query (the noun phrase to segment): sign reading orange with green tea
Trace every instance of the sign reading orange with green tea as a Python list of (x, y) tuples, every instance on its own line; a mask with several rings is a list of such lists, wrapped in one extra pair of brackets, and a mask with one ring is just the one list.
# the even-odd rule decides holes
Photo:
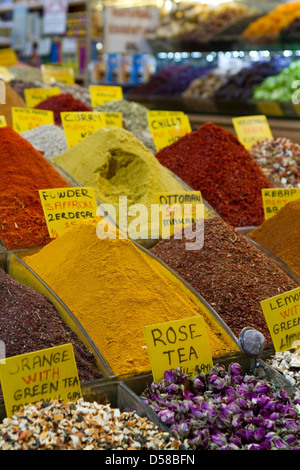
[(151, 325), (143, 327), (143, 331), (150, 360), (154, 381), (158, 382), (163, 379), (165, 371), (177, 368), (182, 367), (187, 374), (192, 377), (196, 375), (198, 370), (207, 373), (213, 364), (211, 355), (209, 342), (204, 319), (201, 315), (197, 317), (184, 319)]
[(150, 129), (157, 151), (158, 151), (168, 146), (180, 138), (191, 132), (191, 128), (188, 116), (183, 112), (171, 111), (148, 111), (148, 122)]
[(266, 116), (262, 115), (256, 115), (252, 116), (249, 116), (232, 118), (233, 125), (238, 139), (242, 144), (248, 150), (254, 145), (259, 142), (268, 139), (272, 139), (272, 133)]
[(65, 402), (70, 401), (76, 401), (81, 395), (81, 391), (72, 343), (64, 345), (25, 354), (4, 359), (0, 361), (0, 377), (7, 416), (10, 417), (24, 406), (30, 403), (59, 399)]
[(75, 187), (73, 188), (59, 188), (43, 190), (39, 190), (40, 197), (46, 221), (50, 238), (57, 238), (76, 225), (86, 219), (96, 217), (98, 206), (95, 198), (94, 189), (91, 187)]
[(122, 87), (118, 86), (95, 85), (92, 85), (88, 88), (90, 89), (91, 103), (93, 108), (96, 108), (110, 101), (121, 100), (123, 99), (123, 91)]
[(269, 219), (275, 215), (287, 204), (295, 200), (300, 199), (300, 188), (263, 188), (262, 191), (262, 195), (264, 212), (265, 220)]
[(275, 352), (282, 352), (291, 349), (293, 342), (300, 339), (300, 287), (265, 300), (260, 303), (273, 341)]

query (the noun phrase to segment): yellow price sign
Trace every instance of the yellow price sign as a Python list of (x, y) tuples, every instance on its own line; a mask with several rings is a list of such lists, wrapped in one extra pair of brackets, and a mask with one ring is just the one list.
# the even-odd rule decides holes
[(123, 127), (122, 114), (123, 113), (105, 112), (101, 112), (101, 114), (103, 117), (105, 121), (105, 125), (108, 126), (120, 127), (121, 128)]
[(257, 105), (259, 109), (264, 115), (275, 116), (283, 116), (284, 113), (279, 104), (275, 102), (271, 101), (259, 101), (258, 100)]
[(259, 142), (264, 140), (273, 138), (271, 130), (266, 116), (262, 115), (257, 115), (253, 116), (249, 116), (232, 118), (233, 125), (238, 139), (242, 144), (248, 150), (254, 145)]
[(68, 146), (70, 148), (76, 145), (99, 129), (106, 126), (106, 121), (102, 113), (92, 112), (62, 112), (61, 115), (62, 124), (64, 129)]
[(53, 111), (48, 111), (36, 109), (12, 107), (12, 112), (13, 128), (17, 133), (22, 133), (40, 126), (43, 125), (54, 125), (54, 115)]
[(74, 401), (81, 397), (81, 391), (72, 343), (64, 345), (25, 354), (0, 360), (0, 376), (6, 411), (9, 418), (27, 404), (43, 401), (59, 399), (65, 402)]
[(295, 200), (300, 199), (300, 188), (263, 188), (262, 191), (262, 196), (264, 212), (265, 220), (269, 219), (278, 213), (284, 206), (290, 202)]
[(204, 319), (201, 315), (199, 317), (183, 319), (146, 326), (143, 329), (144, 336), (152, 370), (154, 382), (160, 382), (164, 377), (165, 371), (174, 369), (180, 367), (191, 377), (197, 375), (198, 370), (207, 373), (213, 364), (207, 332)]
[(6, 48), (4, 49), (0, 49), (0, 66), (4, 67), (8, 67), (17, 65), (18, 61), (17, 55), (16, 54), (14, 50), (10, 48)]
[(0, 114), (0, 127), (6, 127), (7, 125), (5, 116), (1, 116)]
[(148, 122), (149, 126), (157, 151), (168, 146), (180, 138), (191, 132), (191, 128), (189, 120), (187, 115), (182, 112), (172, 111), (148, 111)]
[(265, 300), (260, 303), (273, 341), (275, 351), (280, 352), (291, 349), (293, 342), (300, 339), (300, 287), (296, 288), (296, 289), (286, 292)]
[(186, 227), (200, 220), (204, 219), (204, 206), (201, 191), (187, 191), (180, 193), (175, 192), (171, 193), (154, 193), (154, 204), (158, 205), (161, 211), (161, 217), (159, 220), (159, 235), (163, 238), (167, 238), (175, 233), (182, 230)]
[(84, 220), (96, 217), (98, 206), (95, 197), (94, 191), (92, 187), (76, 187), (72, 188), (60, 188), (39, 190), (39, 193), (46, 221), (50, 238), (56, 238), (64, 233)]
[(118, 86), (95, 85), (89, 86), (91, 98), (91, 103), (93, 108), (96, 108), (110, 101), (121, 100), (123, 99), (123, 91), (122, 87)]
[(60, 88), (56, 87), (52, 87), (54, 88), (35, 88), (25, 89), (24, 92), (25, 100), (26, 104), (29, 108), (33, 108), (50, 97), (59, 95), (60, 93)]
[(75, 85), (74, 69), (70, 67), (70, 68), (52, 65), (42, 65), (41, 70), (44, 84), (55, 84), (53, 83), (68, 85)]

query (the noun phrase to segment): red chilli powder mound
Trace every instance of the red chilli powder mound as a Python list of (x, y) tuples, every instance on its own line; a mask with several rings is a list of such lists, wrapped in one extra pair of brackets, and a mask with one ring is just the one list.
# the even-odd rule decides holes
[(38, 191), (42, 189), (69, 187), (69, 185), (54, 168), (30, 143), (9, 127), (2, 127), (0, 131), (0, 154), (1, 166), (0, 189), (0, 239), (8, 249), (18, 249), (42, 246), (50, 242), (48, 231)]
[(203, 197), (225, 221), (235, 227), (254, 226), (260, 225), (264, 220), (263, 206), (261, 192), (262, 188), (274, 187), (266, 178), (251, 155), (232, 133), (212, 123), (208, 122), (195, 131), (188, 134), (156, 154), (159, 162), (171, 170), (195, 190), (200, 190)]
[(87, 106), (86, 104), (78, 100), (68, 93), (64, 93), (66, 94), (62, 94), (55, 96), (53, 96), (47, 99), (35, 106), (35, 109), (39, 109), (44, 110), (53, 111), (54, 115), (54, 120), (56, 125), (61, 125), (62, 123), (60, 113), (62, 112), (83, 111), (92, 111), (92, 108)]

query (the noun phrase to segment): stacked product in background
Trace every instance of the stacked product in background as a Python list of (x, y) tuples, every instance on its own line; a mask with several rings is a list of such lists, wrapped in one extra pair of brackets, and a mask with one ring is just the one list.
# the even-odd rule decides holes
[(265, 100), (283, 102), (287, 102), (292, 103), (293, 99), (293, 94), (296, 94), (296, 100), (299, 101), (299, 90), (297, 93), (297, 88), (295, 89), (294, 85), (298, 83), (300, 67), (300, 60), (292, 61), (289, 66), (285, 67), (281, 72), (275, 75), (265, 78), (260, 85), (255, 88), (253, 92), (253, 98), (256, 100)]

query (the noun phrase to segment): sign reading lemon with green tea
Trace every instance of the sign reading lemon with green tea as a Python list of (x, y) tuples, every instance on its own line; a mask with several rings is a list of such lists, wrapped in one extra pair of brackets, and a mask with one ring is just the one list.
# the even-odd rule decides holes
[(54, 115), (53, 111), (48, 111), (36, 109), (25, 108), (21, 108), (13, 107), (12, 112), (13, 128), (16, 132), (21, 133), (25, 132), (32, 129), (36, 128), (42, 125), (54, 125)]
[(148, 111), (148, 122), (149, 126), (155, 145), (157, 151), (161, 150), (174, 142), (180, 138), (191, 132), (191, 128), (188, 116), (184, 114), (186, 113), (175, 111)]
[(64, 402), (75, 401), (81, 397), (81, 391), (72, 343), (33, 352), (0, 360), (0, 377), (7, 416), (10, 417), (27, 404), (42, 401), (46, 402), (52, 399), (59, 399)]
[(196, 375), (200, 371), (207, 373), (213, 364), (208, 337), (203, 316), (183, 319), (168, 322), (145, 326), (143, 330), (152, 370), (154, 382), (160, 382), (164, 377), (165, 371), (182, 367), (185, 373), (192, 377)]
[(259, 142), (268, 139), (272, 139), (272, 133), (267, 119), (265, 115), (256, 115), (252, 116), (237, 117), (232, 118), (233, 125), (238, 139), (242, 144), (248, 150), (254, 145)]
[(110, 101), (121, 100), (123, 99), (123, 91), (122, 87), (118, 86), (95, 85), (92, 85), (88, 88), (90, 89), (91, 103), (93, 108), (96, 108)]
[(6, 127), (7, 125), (5, 116), (0, 115), (0, 127)]
[(56, 96), (60, 94), (60, 88), (56, 87), (51, 87), (53, 88), (28, 88), (24, 90), (25, 101), (27, 106), (30, 108), (34, 108), (39, 104), (49, 98), (53, 96)]
[(287, 204), (295, 200), (300, 199), (300, 188), (263, 188), (262, 191), (262, 196), (264, 212), (265, 220), (269, 219), (275, 215)]
[(39, 190), (39, 193), (50, 238), (57, 238), (76, 225), (86, 219), (96, 217), (98, 206), (95, 198), (94, 189), (91, 187), (76, 187), (72, 188), (59, 188), (43, 190)]
[(204, 218), (204, 206), (201, 191), (188, 191), (180, 193), (176, 192), (170, 193), (154, 193), (154, 204), (158, 205), (161, 211), (161, 215), (159, 219), (159, 235), (163, 238), (167, 238), (178, 231), (182, 231), (186, 227)]
[(282, 352), (291, 349), (293, 342), (300, 339), (300, 287), (265, 300), (260, 303), (271, 335), (274, 346), (275, 352)]

